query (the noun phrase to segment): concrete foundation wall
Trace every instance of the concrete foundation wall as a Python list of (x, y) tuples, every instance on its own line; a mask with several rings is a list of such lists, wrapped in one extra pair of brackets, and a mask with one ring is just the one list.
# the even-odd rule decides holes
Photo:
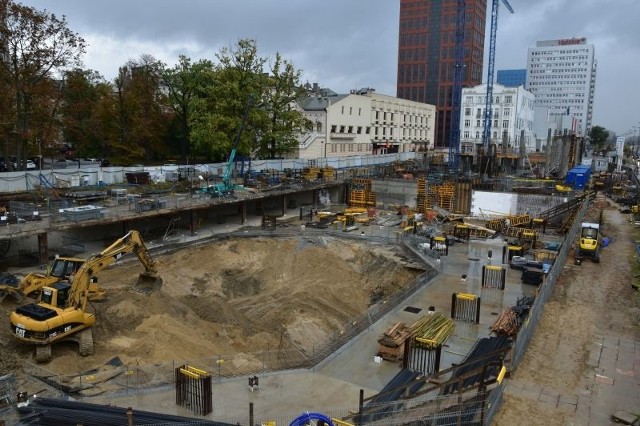
[(392, 205), (406, 205), (412, 208), (416, 208), (417, 196), (417, 182), (414, 180), (409, 181), (405, 180), (372, 180), (372, 190), (376, 195), (376, 202), (378, 207), (385, 208)]

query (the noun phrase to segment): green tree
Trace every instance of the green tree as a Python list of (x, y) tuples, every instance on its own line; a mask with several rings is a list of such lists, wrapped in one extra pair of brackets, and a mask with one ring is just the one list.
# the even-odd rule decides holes
[(589, 137), (594, 150), (602, 150), (605, 146), (609, 133), (604, 127), (598, 126), (593, 126), (589, 133)]
[(201, 60), (192, 64), (190, 58), (181, 55), (177, 64), (172, 68), (164, 68), (162, 75), (162, 81), (168, 92), (168, 102), (175, 114), (176, 118), (177, 138), (179, 142), (179, 152), (182, 160), (186, 160), (191, 153), (191, 118), (194, 107), (194, 101), (197, 95), (202, 95), (204, 88), (212, 84), (214, 75), (212, 62), (208, 60)]
[(10, 149), (21, 160), (26, 159), (29, 142), (36, 143), (34, 128), (40, 125), (34, 118), (34, 107), (43, 108), (48, 107), (52, 109), (58, 104), (49, 100), (56, 98), (56, 93), (50, 91), (56, 87), (51, 81), (56, 73), (78, 64), (85, 49), (85, 41), (77, 34), (68, 28), (65, 17), (59, 18), (52, 14), (16, 3), (11, 0), (0, 0), (0, 73), (0, 77), (9, 87), (12, 98), (12, 114), (3, 120), (13, 123), (11, 133), (13, 137), (6, 141), (5, 148), (9, 143), (13, 147), (4, 149), (5, 158)]
[[(266, 60), (258, 56), (255, 40), (240, 40), (235, 46), (222, 49), (215, 55), (219, 62), (214, 69), (214, 79), (204, 90), (194, 103), (194, 108), (191, 120), (191, 136), (194, 148), (208, 159), (219, 161), (225, 160), (231, 149), (242, 120), (243, 113), (247, 103), (251, 98), (254, 105), (258, 104), (266, 86), (266, 78), (262, 72)], [(255, 140), (255, 126), (265, 115), (255, 108), (251, 109), (238, 145), (238, 153), (247, 154), (253, 151)]]
[(275, 59), (271, 67), (271, 72), (267, 82), (267, 87), (263, 97), (263, 110), (267, 115), (266, 125), (258, 142), (256, 153), (257, 157), (272, 159), (293, 151), (298, 145), (297, 137), (309, 124), (300, 111), (293, 107), (295, 101), (304, 96), (305, 90), (300, 83), (301, 70), (296, 70), (292, 63), (282, 59), (280, 53), (276, 53)]

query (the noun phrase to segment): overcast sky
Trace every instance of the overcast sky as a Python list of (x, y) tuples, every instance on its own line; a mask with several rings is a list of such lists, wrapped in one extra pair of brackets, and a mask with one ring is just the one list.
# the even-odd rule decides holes
[[(339, 93), (362, 87), (373, 87), (379, 93), (395, 96), (398, 41), (399, 0), (44, 0), (16, 0), (20, 3), (67, 17), (70, 28), (80, 34), (89, 43), (84, 66), (98, 71), (109, 80), (115, 77), (119, 66), (147, 52), (170, 66), (175, 64), (180, 53), (195, 59), (206, 58), (213, 59), (221, 47), (234, 45), (239, 39), (250, 38), (256, 40), (260, 57), (272, 58), (277, 51), (303, 73), (303, 81), (316, 82)], [(501, 3), (497, 36), (496, 69), (526, 68), (527, 48), (535, 46), (536, 41), (586, 36), (587, 42), (594, 45), (598, 64), (593, 124), (602, 126), (620, 135), (640, 125), (640, 0), (509, 0), (515, 12), (512, 16)]]

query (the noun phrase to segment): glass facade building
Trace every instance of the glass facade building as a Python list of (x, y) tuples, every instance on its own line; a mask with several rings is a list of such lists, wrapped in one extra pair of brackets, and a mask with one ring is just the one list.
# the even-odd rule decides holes
[[(452, 94), (455, 64), (457, 9), (458, 0), (400, 0), (399, 37), (397, 87), (396, 97), (436, 105), (435, 139), (432, 146), (440, 147), (449, 146), (449, 130), (452, 112)], [(482, 82), (486, 16), (487, 6), (486, 0), (466, 0), (466, 10), (463, 65), (464, 66), (463, 87), (476, 86)]]

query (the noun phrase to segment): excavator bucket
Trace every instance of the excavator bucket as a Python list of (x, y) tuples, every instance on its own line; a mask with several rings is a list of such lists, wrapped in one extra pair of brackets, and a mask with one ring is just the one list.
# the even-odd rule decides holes
[(134, 290), (142, 293), (149, 294), (157, 290), (162, 286), (163, 282), (162, 278), (154, 274), (144, 272), (140, 274), (138, 280), (133, 288)]

